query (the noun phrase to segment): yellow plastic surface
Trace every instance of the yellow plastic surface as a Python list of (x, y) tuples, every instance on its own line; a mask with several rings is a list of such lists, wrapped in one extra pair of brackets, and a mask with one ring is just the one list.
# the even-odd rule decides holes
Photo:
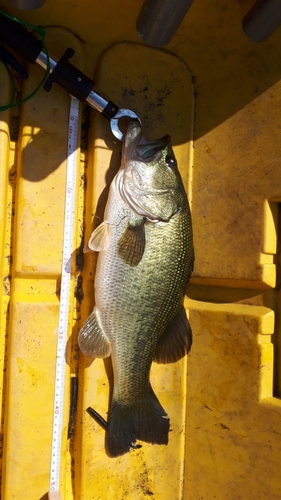
[[(106, 120), (93, 112), (81, 114), (81, 151), (77, 174), (77, 215), (75, 225), (73, 266), (69, 320), (69, 339), (66, 352), (65, 408), (63, 426), (61, 481), (62, 500), (136, 499), (209, 500), (277, 500), (281, 498), (280, 452), (281, 416), (281, 295), (276, 285), (276, 267), (280, 265), (280, 224), (278, 220), (278, 206), (281, 202), (280, 107), (281, 100), (280, 29), (264, 44), (255, 44), (246, 39), (241, 27), (242, 18), (252, 5), (252, 0), (216, 2), (196, 0), (171, 43), (164, 50), (156, 50), (143, 45), (135, 30), (135, 21), (143, 1), (85, 0), (78, 2), (47, 0), (42, 8), (32, 12), (16, 10), (5, 0), (1, 8), (32, 23), (48, 26), (46, 44), (53, 56), (59, 58), (68, 46), (77, 51), (72, 62), (86, 73), (119, 106), (133, 108), (142, 118), (147, 139), (170, 133), (191, 203), (196, 257), (194, 274), (187, 291), (186, 305), (194, 335), (194, 344), (187, 358), (173, 365), (152, 367), (152, 384), (171, 420), (170, 442), (167, 447), (149, 445), (117, 459), (109, 459), (104, 450), (105, 433), (84, 410), (91, 405), (106, 418), (112, 377), (110, 362), (85, 358), (77, 352), (77, 331), (93, 306), (95, 255), (86, 254), (83, 262), (81, 252), (82, 236), (87, 239), (103, 210), (108, 186), (120, 162), (120, 144), (113, 138)], [(59, 302), (69, 96), (55, 84), (49, 94), (42, 90), (20, 109), (0, 114), (0, 272), (3, 285), (0, 290), (0, 360), (2, 399), (1, 434), (4, 438), (2, 481), (2, 499), (47, 500), (49, 486), (56, 342)], [(70, 387), (70, 376), (79, 373), (79, 396), (74, 438), (67, 440)], [(23, 96), (34, 89), (42, 74), (40, 67), (29, 66), (30, 79), (17, 85)], [(0, 103), (7, 102), (11, 91), (5, 69), (0, 65)]]
[(193, 352), (189, 359), (187, 388), (188, 398), (192, 403), (187, 405), (185, 484), (185, 498), (258, 499), (276, 499), (280, 498), (280, 475), (279, 468), (281, 453), (279, 438), (281, 411), (281, 401), (272, 398), (272, 346), (270, 336), (274, 327), (274, 312), (262, 306), (253, 306), (237, 304), (213, 304), (189, 300), (187, 304), (190, 308), (190, 320), (197, 334)]

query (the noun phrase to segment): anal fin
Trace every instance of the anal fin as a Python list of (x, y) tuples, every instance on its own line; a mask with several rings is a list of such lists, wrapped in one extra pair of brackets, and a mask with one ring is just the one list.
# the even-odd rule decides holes
[(183, 305), (174, 320), (174, 321), (158, 341), (154, 356), (153, 361), (164, 364), (175, 362), (182, 358), (189, 352), (192, 344), (192, 332), (189, 321), (186, 315), (186, 312)]
[(105, 358), (111, 355), (111, 347), (103, 331), (99, 321), (97, 309), (95, 307), (93, 311), (90, 315), (85, 322), (78, 335), (78, 344), (80, 349), (85, 355), (98, 358)]

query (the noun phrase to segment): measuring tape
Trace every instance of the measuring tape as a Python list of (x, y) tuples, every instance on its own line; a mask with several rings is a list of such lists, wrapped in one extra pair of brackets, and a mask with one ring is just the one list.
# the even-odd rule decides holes
[(76, 172), (78, 156), (77, 150), (78, 136), (79, 100), (71, 96), (71, 100), (68, 131), (68, 146), (66, 172), (65, 206), (64, 227), (62, 266), (60, 301), (58, 329), (56, 367), (53, 419), (52, 450), (51, 459), (50, 490), (49, 499), (56, 498), (61, 498), (58, 495), (60, 484), (61, 449), (62, 435), (64, 398), (65, 376), (65, 357), (67, 338), (69, 310), (71, 276), (74, 228), (76, 197)]

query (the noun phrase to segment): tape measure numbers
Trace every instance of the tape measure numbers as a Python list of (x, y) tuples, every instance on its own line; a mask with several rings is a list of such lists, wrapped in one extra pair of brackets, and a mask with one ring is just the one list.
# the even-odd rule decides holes
[(77, 149), (78, 143), (79, 100), (71, 96), (70, 110), (68, 132), (68, 147), (66, 173), (65, 206), (63, 246), (62, 267), (60, 301), (57, 344), (56, 372), (55, 381), (55, 391), (53, 415), (52, 451), (51, 458), (50, 489), (50, 493), (54, 492), (59, 492), (60, 484), (61, 452), (63, 417), (65, 382), (65, 354), (67, 339), (69, 311), (72, 259), (74, 229), (76, 198), (76, 174), (78, 155)]

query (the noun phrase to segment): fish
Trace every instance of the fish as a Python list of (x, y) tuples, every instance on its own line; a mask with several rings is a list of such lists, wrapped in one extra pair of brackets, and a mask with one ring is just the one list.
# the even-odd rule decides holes
[(193, 270), (194, 258), (191, 214), (187, 197), (172, 147), (169, 135), (147, 142), (142, 133), (142, 128), (138, 120), (131, 119), (128, 124), (123, 145), (121, 165), (110, 186), (103, 222), (92, 232), (86, 250), (98, 252), (95, 280), (95, 307), (83, 325), (78, 336), (79, 349), (87, 356), (101, 358), (112, 357), (114, 384), (109, 414), (106, 448), (109, 457), (117, 457), (130, 451), (138, 440), (154, 444), (168, 444), (170, 420), (154, 392), (150, 382), (150, 371), (152, 363), (169, 363), (176, 362), (188, 353), (192, 344), (192, 332), (183, 303), (186, 287)]

